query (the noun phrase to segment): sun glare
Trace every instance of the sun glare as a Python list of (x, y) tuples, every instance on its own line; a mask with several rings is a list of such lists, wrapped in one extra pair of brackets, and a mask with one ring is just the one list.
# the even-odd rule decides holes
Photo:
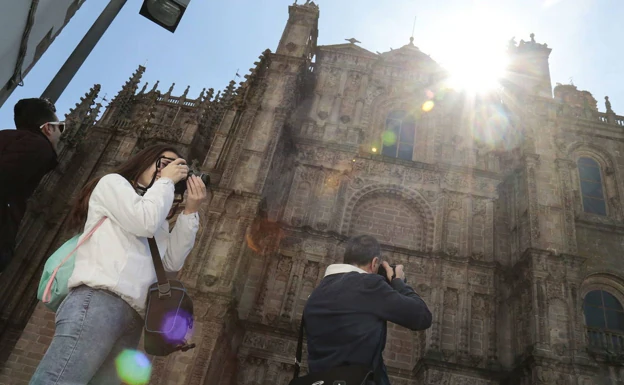
[[(440, 61), (449, 73), (448, 85), (452, 88), (473, 93), (481, 93), (498, 87), (499, 81), (504, 74), (507, 64), (506, 44), (512, 36), (507, 36), (505, 31), (509, 30), (505, 18), (486, 10), (474, 10), (447, 21), (445, 24), (454, 26), (448, 31), (448, 35), (441, 38), (449, 49)], [(457, 39), (460, 35), (461, 39)]]

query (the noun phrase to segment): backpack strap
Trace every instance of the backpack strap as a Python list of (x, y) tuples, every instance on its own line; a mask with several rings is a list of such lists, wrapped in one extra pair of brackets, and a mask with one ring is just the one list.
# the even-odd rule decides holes
[(159, 298), (167, 297), (171, 297), (171, 287), (166, 275), (162, 262), (160, 254), (155, 239), (152, 237), (148, 238), (148, 242), (157, 278), (159, 295)]
[(61, 262), (55, 269), (52, 273), (46, 285), (42, 298), (42, 302), (47, 303), (51, 301), (52, 290), (52, 286), (55, 280), (57, 274), (59, 270), (78, 249), (81, 245), (89, 239), (93, 234), (102, 224), (108, 217), (102, 217), (92, 229), (79, 241), (77, 245)]

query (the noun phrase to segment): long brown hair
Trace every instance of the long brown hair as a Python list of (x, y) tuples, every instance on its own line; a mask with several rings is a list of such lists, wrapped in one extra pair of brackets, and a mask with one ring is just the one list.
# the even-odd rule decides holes
[[(121, 175), (135, 187), (138, 179), (142, 173), (156, 163), (164, 152), (173, 152), (180, 158), (179, 151), (170, 145), (162, 144), (158, 144), (145, 148), (122, 164), (111, 172)], [(88, 182), (82, 189), (78, 195), (69, 214), (67, 225), (70, 231), (78, 232), (82, 231), (86, 221), (88, 212), (88, 207), (91, 194), (102, 177), (98, 177)]]

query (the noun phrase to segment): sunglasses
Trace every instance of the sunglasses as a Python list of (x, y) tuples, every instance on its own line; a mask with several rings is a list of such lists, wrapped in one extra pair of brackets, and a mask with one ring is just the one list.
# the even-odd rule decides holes
[(65, 123), (64, 121), (60, 121), (58, 122), (47, 122), (40, 126), (40, 129), (44, 129), (43, 128), (46, 124), (58, 127), (60, 132), (63, 133), (65, 129)]

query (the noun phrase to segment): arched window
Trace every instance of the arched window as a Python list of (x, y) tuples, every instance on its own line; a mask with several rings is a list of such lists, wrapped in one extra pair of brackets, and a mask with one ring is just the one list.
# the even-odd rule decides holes
[(619, 301), (611, 294), (602, 290), (596, 290), (588, 292), (583, 301), (583, 308), (588, 334), (589, 342), (592, 347), (620, 351), (624, 350), (624, 309)]
[(415, 134), (415, 127), (416, 123), (415, 118), (404, 111), (392, 111), (387, 115), (385, 131), (382, 135), (383, 146), (382, 155), (408, 160), (413, 160), (413, 154)]
[(587, 157), (581, 157), (578, 161), (579, 176), (583, 208), (584, 212), (600, 215), (606, 215), (606, 204), (603, 191), (602, 179), (600, 165), (594, 159)]

